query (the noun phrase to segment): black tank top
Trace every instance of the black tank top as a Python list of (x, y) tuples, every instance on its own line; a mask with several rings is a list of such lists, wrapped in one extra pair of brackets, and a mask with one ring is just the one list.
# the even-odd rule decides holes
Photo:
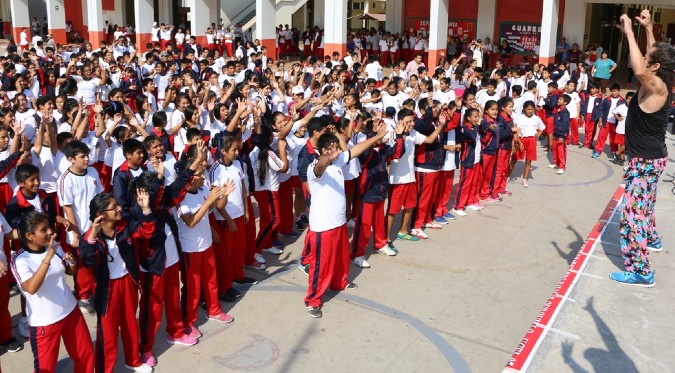
[(668, 120), (672, 99), (672, 93), (668, 87), (669, 93), (663, 107), (659, 110), (653, 113), (645, 113), (639, 106), (638, 102), (639, 90), (629, 104), (625, 127), (626, 152), (629, 156), (647, 159), (660, 159), (668, 156), (665, 138)]

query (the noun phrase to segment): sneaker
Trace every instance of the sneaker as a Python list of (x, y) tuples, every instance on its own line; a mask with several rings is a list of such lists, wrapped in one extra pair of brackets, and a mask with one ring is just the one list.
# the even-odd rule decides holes
[(306, 227), (305, 226), (299, 218), (295, 223), (295, 228), (298, 230), (302, 230)]
[(266, 249), (261, 250), (263, 251), (263, 252), (275, 255), (279, 255), (283, 253), (283, 250), (278, 247), (274, 246)]
[(482, 209), (483, 207), (478, 204), (472, 204), (467, 206), (470, 210), (474, 211), (478, 211)]
[(12, 337), (0, 345), (1, 348), (7, 350), (5, 351), (13, 353), (16, 352), (21, 351), (24, 347), (13, 337)]
[(443, 215), (443, 217), (446, 221), (450, 220), (454, 220), (457, 218), (451, 212), (447, 212), (447, 213)]
[(422, 229), (412, 229), (410, 233), (412, 235), (418, 238), (419, 239), (426, 239), (430, 238), (426, 234)]
[(350, 219), (347, 223), (347, 227), (350, 228), (356, 227), (355, 226), (355, 221), (354, 219)]
[(186, 334), (184, 334), (177, 338), (167, 337), (167, 343), (174, 345), (192, 346), (198, 343), (198, 339), (194, 337), (192, 337)]
[(125, 367), (129, 370), (136, 372), (143, 373), (150, 373), (154, 371), (154, 369), (150, 366), (144, 363), (136, 367), (131, 367), (125, 364)]
[(435, 223), (443, 225), (447, 225), (448, 223), (448, 221), (442, 216), (438, 216), (440, 217), (436, 217), (433, 221)]
[(397, 233), (397, 239), (402, 240), (414, 241), (418, 241), (421, 239), (409, 233), (399, 233), (401, 232)]
[(265, 264), (266, 262), (265, 258), (259, 253), (255, 253), (254, 256), (255, 261), (261, 264)]
[(300, 219), (304, 225), (308, 225), (309, 223), (308, 217), (304, 214), (302, 215), (301, 215)]
[(647, 244), (647, 248), (648, 248), (650, 252), (661, 252), (662, 250), (662, 246), (661, 241), (662, 240), (658, 239), (651, 243), (649, 243)]
[(357, 257), (351, 260), (352, 263), (358, 267), (363, 268), (369, 268), (371, 267), (369, 263), (366, 260), (364, 256), (359, 256), (361, 257)]
[(526, 181), (528, 180), (522, 180), (522, 186), (526, 188), (530, 187), (529, 186), (528, 182)]
[(284, 246), (284, 243), (277, 239), (273, 241), (273, 247), (275, 247), (283, 250)]
[(300, 263), (299, 262), (298, 267), (305, 275), (309, 275), (310, 264), (304, 264)]
[(655, 281), (653, 272), (651, 272), (647, 275), (643, 275), (633, 272), (621, 271), (623, 272), (614, 272), (610, 273), (609, 277), (613, 280), (624, 284), (650, 288), (655, 285)]
[(563, 169), (559, 169), (556, 173), (556, 174), (561, 175), (565, 173), (565, 170)]
[(505, 189), (504, 192), (499, 193), (502, 195), (511, 196), (512, 196), (512, 193), (507, 189)]
[(288, 233), (280, 233), (281, 236), (296, 238), (300, 236), (301, 234), (299, 232), (295, 231), (292, 231)]
[(491, 196), (486, 199), (485, 198), (485, 202), (490, 203), (494, 203), (501, 202), (501, 199), (492, 197)]
[(553, 164), (549, 164), (548, 167), (550, 169), (555, 169), (559, 168), (557, 166)]
[(234, 318), (230, 315), (222, 312), (216, 315), (209, 315), (207, 319), (217, 321), (221, 323), (230, 323), (234, 321)]
[[(424, 228), (432, 229), (437, 230), (442, 229), (442, 227), (440, 224), (436, 224), (438, 223), (432, 221), (432, 222), (424, 224)], [(446, 223), (447, 225), (447, 222)]]
[(229, 288), (225, 293), (220, 295), (219, 298), (221, 301), (229, 303), (235, 302), (236, 300), (242, 296), (241, 292), (233, 288)]
[(389, 256), (394, 256), (397, 254), (396, 251), (392, 250), (388, 245), (386, 245), (381, 248), (376, 250), (375, 251), (375, 252)]
[[(254, 260), (253, 263), (249, 264), (250, 265), (245, 265), (246, 268), (257, 270), (262, 270), (266, 269), (266, 265)], [(260, 254), (255, 254), (258, 255)]]
[(189, 326), (185, 328), (185, 334), (189, 337), (196, 339), (201, 338), (203, 335), (198, 329), (196, 326)]
[(452, 213), (457, 216), (464, 217), (468, 216), (467, 215), (467, 214), (464, 210), (452, 209)]
[(578, 146), (578, 148), (582, 148), (586, 147), (586, 145), (582, 143), (581, 142)]
[(342, 290), (351, 290), (359, 288), (357, 287), (359, 286), (355, 283), (350, 283)]
[(315, 307), (309, 306), (311, 307), (307, 307), (307, 312), (311, 317), (316, 318), (321, 318), (322, 316), (322, 312), (320, 308), (321, 307)]
[(83, 313), (87, 314), (91, 314), (95, 312), (95, 310), (90, 300), (88, 299), (82, 299), (78, 301), (78, 306)]
[(388, 241), (387, 244), (388, 247), (397, 254), (399, 253), (398, 249), (395, 247), (392, 241)]
[(600, 154), (601, 153), (596, 152), (598, 151), (593, 151), (592, 155), (590, 156), (593, 158), (598, 158)]
[(243, 285), (255, 285), (259, 283), (260, 282), (256, 279), (249, 277), (245, 277), (242, 279), (237, 279), (233, 280), (233, 283)]
[(152, 352), (147, 352), (145, 353), (141, 352), (140, 355), (140, 360), (145, 364), (151, 367), (155, 367), (157, 365), (157, 361), (155, 357)]
[(18, 324), (18, 327), (19, 335), (24, 338), (29, 338), (29, 325), (26, 317), (20, 317)]

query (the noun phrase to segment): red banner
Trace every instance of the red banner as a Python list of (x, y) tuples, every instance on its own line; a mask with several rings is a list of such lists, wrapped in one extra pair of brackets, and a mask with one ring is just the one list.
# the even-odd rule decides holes
[[(448, 35), (459, 37), (461, 40), (465, 36), (470, 39), (474, 39), (475, 37), (476, 22), (471, 20), (448, 20)], [(413, 18), (408, 18), (406, 23), (408, 32), (413, 33), (421, 32), (425, 35), (428, 34), (430, 23), (429, 19)]]

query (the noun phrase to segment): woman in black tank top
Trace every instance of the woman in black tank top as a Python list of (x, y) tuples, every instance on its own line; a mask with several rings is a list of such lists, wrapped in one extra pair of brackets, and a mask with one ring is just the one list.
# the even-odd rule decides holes
[(619, 241), (626, 271), (610, 273), (611, 279), (624, 284), (646, 287), (653, 287), (655, 283), (654, 274), (650, 267), (649, 258), (650, 252), (662, 251), (661, 239), (655, 227), (655, 206), (658, 180), (666, 165), (668, 155), (665, 139), (665, 135), (675, 83), (675, 49), (666, 43), (656, 43), (653, 34), (651, 16), (648, 10), (643, 10), (635, 20), (644, 27), (647, 38), (647, 54), (643, 57), (633, 33), (632, 20), (625, 14), (620, 17), (621, 28), (627, 36), (630, 53), (630, 61), (641, 84), (641, 88), (629, 104), (626, 120), (626, 152), (629, 158), (629, 163), (624, 176), (625, 186), (623, 205), (620, 218)]

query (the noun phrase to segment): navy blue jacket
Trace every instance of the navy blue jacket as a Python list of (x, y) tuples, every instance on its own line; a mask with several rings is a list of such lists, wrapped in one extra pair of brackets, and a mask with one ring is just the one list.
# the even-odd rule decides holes
[[(610, 111), (611, 105), (611, 96), (607, 96), (602, 102), (602, 106), (603, 124), (606, 124), (608, 119), (609, 115), (611, 115)], [(615, 107), (617, 107), (623, 104), (626, 104), (625, 100), (623, 97), (619, 97), (619, 99)]]
[[(591, 114), (591, 121), (596, 122), (603, 118), (604, 113), (602, 107), (602, 95), (597, 93), (594, 97), (593, 108)], [(588, 110), (589, 99), (592, 95), (588, 95), (583, 101), (581, 107), (581, 112), (585, 120)]]
[(382, 145), (377, 150), (373, 148), (366, 150), (358, 157), (362, 167), (362, 173), (359, 179), (359, 191), (362, 201), (367, 202), (376, 202), (383, 201), (387, 198), (388, 190), (388, 180), (387, 163), (394, 159), (398, 159), (404, 154), (405, 150), (402, 137), (397, 136), (395, 144), (390, 146), (386, 144)]
[(461, 156), (460, 163), (462, 167), (470, 168), (470, 169), (474, 168), (475, 160), (475, 150), (478, 145), (476, 141), (478, 134), (478, 126), (474, 127), (470, 127), (465, 123), (459, 127), (457, 143), (461, 143), (462, 145)]
[(570, 114), (565, 105), (557, 109), (554, 115), (554, 138), (560, 138), (567, 139), (570, 129)]
[(547, 95), (545, 99), (544, 108), (546, 112), (546, 117), (551, 117), (555, 114), (553, 112), (557, 106), (559, 97), (557, 91), (554, 91), (554, 92)]
[[(496, 155), (497, 151), (499, 147), (499, 127), (495, 121), (487, 116), (484, 116), (480, 124), (479, 128), (479, 132), (481, 136), (481, 153), (489, 155)], [(495, 125), (495, 129), (490, 129), (490, 125)]]
[[(129, 218), (131, 202), (132, 197), (128, 190), (129, 183), (134, 179), (127, 161), (126, 161), (115, 170), (114, 169), (113, 182), (113, 194), (120, 207), (122, 208), (122, 215), (123, 219), (128, 220)], [(142, 170), (147, 170), (147, 165), (141, 164), (140, 166)]]
[(513, 119), (507, 116), (503, 113), (500, 113), (497, 118), (497, 122), (499, 129), (499, 149), (504, 150), (510, 150), (512, 147), (513, 139), (514, 137), (512, 129), (514, 125)]
[(319, 155), (310, 142), (311, 141), (307, 141), (305, 145), (300, 151), (298, 155), (298, 160), (297, 164), (298, 170), (298, 174), (302, 183), (307, 182), (307, 170), (310, 164), (314, 162), (314, 160), (318, 159)]
[[(434, 143), (417, 145), (416, 144), (415, 151), (414, 165), (417, 167), (432, 170), (441, 170), (444, 163), (445, 153), (443, 149), (442, 139), (440, 135), (432, 142)], [(428, 108), (422, 118), (416, 118), (415, 121), (414, 129), (421, 134), (428, 136), (432, 134), (436, 128), (433, 123), (432, 109)]]

